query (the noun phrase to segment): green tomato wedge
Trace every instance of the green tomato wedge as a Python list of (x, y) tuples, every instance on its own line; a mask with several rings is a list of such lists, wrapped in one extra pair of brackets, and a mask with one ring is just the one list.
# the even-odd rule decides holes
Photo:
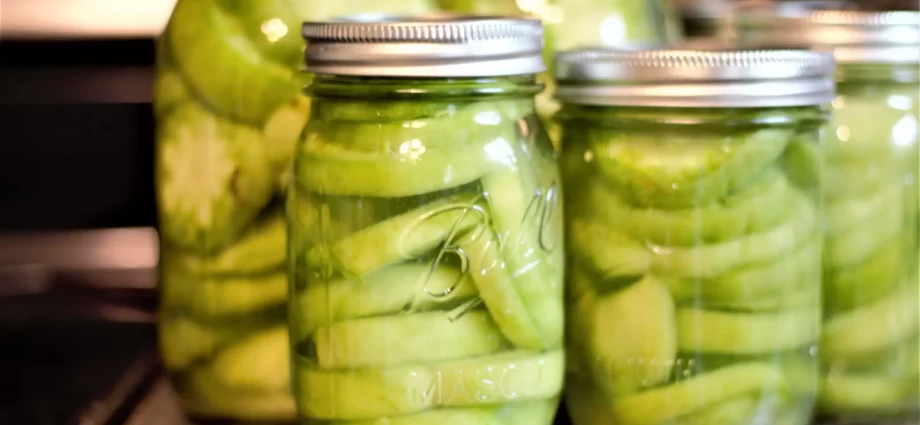
[(161, 269), (161, 301), (164, 307), (170, 310), (181, 311), (201, 318), (219, 318), (260, 311), (284, 305), (287, 299), (288, 283), (287, 274), (280, 270), (272, 273), (254, 276), (217, 278), (204, 275), (187, 274), (180, 268), (167, 266)]
[(679, 134), (644, 135), (622, 134), (595, 148), (598, 170), (608, 178), (613, 186), (621, 188), (623, 196), (636, 205), (667, 208), (691, 208), (710, 204), (745, 186), (756, 176), (782, 155), (793, 135), (792, 129), (762, 129), (753, 132), (722, 138), (706, 138), (701, 135), (690, 136)]
[(433, 410), (417, 414), (355, 421), (333, 421), (322, 423), (320, 425), (380, 425), (384, 423), (388, 425), (529, 425), (538, 425), (549, 424), (555, 415), (558, 402), (554, 400), (541, 401), (517, 403), (495, 407), (473, 408), (448, 408)]
[(563, 385), (565, 362), (563, 350), (556, 350), (544, 353), (538, 353), (523, 351), (512, 351), (486, 357), (477, 357), (439, 365), (437, 369), (439, 391), (436, 403), (442, 406), (470, 406), (502, 404), (530, 400), (550, 399), (559, 396)]
[(825, 323), (821, 341), (822, 357), (828, 361), (843, 360), (886, 348), (915, 335), (920, 327), (920, 314), (917, 307), (920, 300), (920, 287), (916, 284), (908, 281), (904, 286), (873, 303), (847, 313), (828, 318)]
[(667, 246), (684, 246), (722, 241), (765, 230), (778, 224), (784, 216), (793, 196), (793, 189), (781, 172), (770, 167), (750, 186), (718, 203), (694, 208), (667, 210), (631, 206), (613, 191), (596, 182), (588, 185), (587, 193), (586, 197), (591, 213), (608, 223), (617, 223), (618, 227), (628, 230), (629, 234), (636, 239)]
[(591, 351), (594, 362), (593, 369), (594, 377), (599, 386), (612, 395), (632, 393), (643, 388), (651, 387), (666, 382), (670, 377), (672, 366), (676, 361), (678, 336), (675, 324), (675, 311), (674, 302), (666, 286), (654, 278), (649, 276), (617, 293), (599, 298), (595, 302), (593, 312), (580, 312), (576, 314), (594, 314), (593, 327), (582, 331), (591, 334)]
[(896, 201), (888, 205), (870, 220), (864, 221), (857, 226), (853, 226), (847, 232), (828, 239), (825, 246), (825, 263), (827, 267), (836, 268), (848, 266), (864, 260), (870, 256), (892, 238), (904, 233), (903, 212), (901, 199), (897, 197)]
[(294, 360), (293, 386), (299, 413), (312, 419), (345, 420), (357, 420), (404, 415), (421, 412), (433, 408), (437, 389), (436, 371), (425, 365), (414, 365), (378, 368), (362, 368), (350, 370), (334, 369), (321, 369), (314, 363), (299, 357)]
[(384, 266), (406, 260), (413, 260), (463, 232), (483, 222), (486, 218), (485, 213), (474, 205), (478, 197), (470, 195), (456, 195), (437, 200), (416, 209), (378, 223), (340, 239), (329, 246), (317, 246), (307, 251), (306, 260), (308, 264), (318, 267), (331, 263), (346, 276), (361, 276)]
[(239, 237), (273, 197), (275, 179), (265, 152), (261, 133), (251, 128), (220, 119), (191, 103), (186, 103), (167, 117), (158, 134), (156, 160), (157, 193), (162, 236), (169, 243), (204, 253), (212, 253), (222, 250)]
[(166, 367), (170, 370), (179, 370), (187, 368), (199, 360), (210, 357), (223, 347), (236, 341), (241, 340), (248, 335), (284, 321), (285, 315), (283, 310), (278, 310), (221, 321), (197, 320), (191, 317), (167, 312), (161, 312), (158, 323), (159, 347)]
[(448, 267), (433, 268), (427, 264), (398, 264), (383, 268), (360, 278), (344, 279), (328, 282), (308, 282), (304, 290), (294, 293), (292, 316), (295, 340), (299, 341), (318, 328), (340, 321), (358, 318), (395, 314), (401, 312), (416, 312), (455, 307), (475, 297), (478, 292), (469, 275)]
[[(511, 274), (506, 270), (500, 250), (498, 238), (488, 226), (481, 225), (472, 230), (459, 241), (459, 251), (466, 260), (468, 268), (467, 272), (471, 274), (483, 302), (506, 339), (521, 349), (542, 350), (558, 343), (558, 335), (541, 334), (528, 307), (539, 307), (539, 311), (535, 310), (533, 314), (538, 314), (542, 311), (550, 311), (551, 320), (559, 320), (558, 326), (562, 326), (562, 311), (561, 298), (556, 297), (554, 291), (547, 290), (540, 294), (532, 294), (530, 306), (526, 304), (515, 286)], [(552, 310), (555, 306), (559, 310)]]
[(878, 375), (848, 374), (829, 374), (823, 382), (821, 391), (819, 395), (819, 405), (822, 410), (830, 412), (843, 413), (898, 414), (917, 406), (918, 389), (920, 377), (914, 376), (907, 379), (900, 379)]
[(157, 118), (161, 119), (189, 98), (189, 93), (185, 82), (180, 74), (175, 68), (171, 53), (166, 42), (162, 40), (157, 40), (156, 45), (156, 50), (157, 60), (155, 70), (153, 105), (154, 111)]
[(296, 416), (296, 408), (289, 391), (274, 391), (268, 392), (244, 390), (237, 390), (224, 386), (206, 370), (191, 370), (177, 382), (183, 406), (188, 414), (198, 417), (233, 418), (238, 420), (265, 421), (293, 421)]
[(686, 308), (677, 310), (678, 346), (681, 352), (740, 354), (758, 354), (785, 351), (809, 346), (818, 342), (821, 320), (820, 308), (792, 310), (775, 313), (732, 313)]
[(900, 204), (901, 187), (897, 185), (889, 185), (878, 192), (869, 195), (835, 199), (827, 203), (825, 209), (827, 216), (827, 234), (831, 237), (838, 236), (866, 223), (874, 221), (879, 214), (885, 214), (881, 211)]
[[(396, 134), (392, 136), (378, 125), (363, 140), (377, 142), (368, 150), (359, 150), (353, 144), (356, 136), (348, 135), (342, 140), (326, 140), (326, 134), (311, 131), (307, 133), (298, 153), (303, 160), (295, 162), (294, 176), (297, 182), (309, 190), (325, 195), (386, 197), (412, 196), (454, 188), (473, 182), (489, 172), (513, 160), (513, 151), (508, 142), (516, 139), (513, 128), (499, 118), (494, 125), (471, 124), (466, 128), (458, 128), (456, 119), (434, 119), (426, 129), (425, 134), (417, 134), (410, 138)], [(420, 137), (434, 137), (438, 144), (430, 144)]]
[(470, 311), (458, 318), (452, 318), (445, 312), (427, 312), (403, 315), (368, 318), (334, 323), (318, 329), (314, 335), (317, 363), (323, 368), (350, 368), (438, 361), (495, 353), (508, 345), (488, 313), (481, 311)]
[(845, 267), (829, 270), (825, 279), (825, 297), (826, 315), (837, 315), (876, 301), (892, 291), (900, 284), (903, 278), (903, 264), (907, 261), (903, 247), (903, 239), (900, 235), (889, 240), (889, 241), (864, 261)]
[(164, 35), (173, 53), (177, 67), (189, 83), (192, 89), (208, 106), (219, 114), (260, 127), (277, 107), (291, 101), (301, 90), (294, 67), (287, 67), (268, 60), (246, 36), (243, 22), (216, 4), (215, 0), (182, 1), (176, 5)]
[(239, 241), (226, 249), (212, 256), (203, 256), (192, 253), (185, 253), (163, 250), (164, 263), (174, 264), (193, 274), (213, 277), (255, 274), (279, 269), (285, 265), (286, 253), (286, 225), (282, 211), (272, 211), (254, 223), (246, 231)]
[(813, 236), (810, 240), (795, 249), (790, 255), (773, 262), (755, 265), (735, 270), (714, 279), (702, 281), (696, 279), (664, 278), (678, 302), (699, 302), (708, 305), (731, 306), (738, 309), (753, 308), (766, 305), (782, 306), (791, 303), (810, 301), (818, 302), (818, 298), (800, 297), (802, 290), (810, 294), (821, 289), (821, 254), (822, 242), (819, 236)]
[(704, 408), (698, 411), (684, 416), (673, 422), (674, 425), (734, 425), (752, 423), (760, 403), (759, 396), (743, 396)]
[(265, 392), (286, 393), (289, 389), (290, 371), (288, 332), (286, 326), (279, 326), (247, 337), (236, 344), (225, 348), (207, 365), (202, 367), (201, 372), (210, 374), (221, 386), (238, 390)]
[(603, 223), (598, 220), (589, 218), (576, 218), (569, 224), (569, 236), (574, 257), (590, 266), (593, 271), (604, 278), (611, 278), (641, 276), (648, 272), (652, 267), (653, 257), (646, 246)]
[(267, 155), (276, 174), (290, 173), (296, 145), (310, 116), (311, 103), (309, 98), (298, 95), (291, 102), (279, 106), (269, 117), (262, 130), (266, 146)]
[(766, 388), (783, 386), (783, 375), (781, 369), (768, 363), (750, 362), (726, 367), (677, 383), (614, 399), (611, 405), (614, 420), (623, 425), (657, 425), (669, 422), (712, 405), (759, 391)]

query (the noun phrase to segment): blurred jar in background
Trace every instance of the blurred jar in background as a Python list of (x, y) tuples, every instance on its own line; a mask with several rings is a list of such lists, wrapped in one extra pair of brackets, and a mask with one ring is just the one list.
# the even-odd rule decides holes
[(179, 0), (158, 46), (154, 107), (157, 120), (156, 151), (156, 185), (161, 241), (160, 283), (161, 299), (159, 332), (162, 356), (188, 414), (197, 419), (266, 420), (294, 420), (295, 410), (289, 387), (288, 335), (286, 328), (286, 233), (282, 206), (294, 145), (309, 116), (310, 102), (301, 93), (307, 79), (299, 71), (303, 58), (302, 22), (358, 13), (422, 13), (435, 10), (434, 0)]
[(545, 57), (550, 70), (540, 75), (540, 81), (547, 89), (537, 97), (537, 109), (557, 150), (560, 142), (560, 127), (551, 117), (559, 110), (559, 104), (553, 98), (556, 84), (552, 77), (552, 56), (555, 51), (586, 47), (617, 47), (636, 44), (654, 44), (678, 41), (682, 38), (678, 0), (438, 0), (439, 4), (446, 10), (462, 13), (511, 15), (518, 14), (538, 16), (546, 24), (545, 43)]
[(824, 261), (825, 275), (824, 332), (820, 347), (824, 375), (819, 407), (824, 414), (868, 424), (879, 424), (884, 416), (916, 420), (920, 398), (920, 316), (920, 283), (918, 279), (918, 155), (918, 125), (920, 110), (920, 13), (914, 11), (888, 12), (824, 11), (801, 14), (763, 13), (744, 16), (740, 34), (744, 42), (777, 45), (808, 44), (833, 50), (839, 64), (838, 95), (832, 104), (834, 113), (825, 150), (827, 183), (823, 190), (828, 216)]

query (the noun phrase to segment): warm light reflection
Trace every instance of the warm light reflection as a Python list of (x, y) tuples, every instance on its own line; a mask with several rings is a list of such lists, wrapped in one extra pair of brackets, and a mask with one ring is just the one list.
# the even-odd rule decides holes
[(0, 35), (5, 38), (90, 37), (130, 37), (134, 36), (151, 37), (159, 35), (165, 26), (177, 0), (2, 0)]
[(918, 138), (918, 123), (916, 117), (912, 114), (905, 114), (893, 127), (891, 136), (894, 143), (899, 146), (907, 148), (912, 146)]
[(840, 141), (845, 142), (849, 141), (851, 133), (849, 127), (845, 125), (842, 125), (837, 127), (835, 134)]
[(262, 23), (260, 29), (269, 41), (273, 43), (278, 41), (288, 33), (288, 27), (280, 18), (273, 18)]

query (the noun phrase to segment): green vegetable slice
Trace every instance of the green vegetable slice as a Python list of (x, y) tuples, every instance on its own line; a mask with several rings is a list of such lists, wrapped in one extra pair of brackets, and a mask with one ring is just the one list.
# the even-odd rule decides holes
[(396, 365), (415, 362), (428, 362), (494, 353), (505, 347), (507, 343), (487, 312), (471, 311), (453, 320), (446, 312), (428, 312), (405, 315), (360, 319), (336, 323), (317, 329), (314, 338), (318, 365), (328, 368)]
[(760, 402), (760, 397), (756, 396), (743, 396), (708, 407), (682, 417), (674, 422), (674, 425), (734, 425), (750, 423), (757, 412)]
[(478, 292), (469, 275), (448, 267), (433, 268), (426, 264), (399, 264), (383, 268), (362, 278), (344, 279), (331, 282), (310, 282), (305, 290), (295, 293), (293, 299), (292, 319), (296, 322), (292, 325), (298, 341), (317, 328), (343, 320), (393, 314), (403, 311), (423, 311), (454, 307), (475, 297)]
[(486, 218), (485, 213), (475, 206), (476, 197), (468, 195), (457, 195), (432, 202), (419, 208), (381, 222), (347, 236), (335, 242), (328, 247), (317, 246), (308, 251), (306, 259), (308, 263), (317, 267), (332, 263), (347, 276), (362, 276), (381, 267), (405, 260), (412, 260), (467, 230), (482, 223)]
[(701, 135), (668, 134), (650, 135), (622, 134), (596, 147), (596, 159), (599, 171), (615, 186), (621, 188), (623, 196), (636, 205), (669, 208), (697, 207), (715, 202), (745, 185), (782, 155), (794, 133), (789, 129), (761, 129), (748, 133), (734, 136), (705, 138)]
[(604, 278), (610, 278), (640, 276), (648, 272), (652, 267), (653, 257), (646, 246), (628, 237), (595, 219), (575, 218), (569, 225), (570, 246), (574, 247), (573, 255), (588, 264), (598, 274)]
[(883, 298), (867, 306), (826, 320), (821, 341), (822, 357), (829, 361), (842, 360), (865, 353), (876, 351), (895, 344), (916, 334), (920, 325), (920, 314), (917, 307), (920, 300), (920, 287), (909, 282), (902, 287)]
[(246, 36), (242, 23), (237, 18), (216, 5), (214, 0), (183, 1), (176, 5), (164, 36), (173, 52), (176, 64), (193, 90), (218, 114), (255, 125), (260, 127), (278, 106), (287, 103), (297, 95), (301, 89), (294, 67), (286, 67), (268, 60)]
[(267, 421), (292, 421), (296, 416), (296, 410), (295, 405), (288, 391), (263, 392), (259, 391), (240, 391), (225, 387), (205, 370), (193, 370), (182, 376), (177, 385), (183, 405), (189, 415), (201, 417), (232, 418), (240, 420)]
[(379, 425), (384, 422), (388, 425), (530, 425), (549, 423), (555, 415), (558, 401), (550, 400), (546, 401), (527, 402), (504, 405), (496, 407), (470, 408), (449, 408), (433, 410), (417, 414), (351, 421), (334, 421), (322, 422), (323, 425)]
[(262, 130), (266, 146), (267, 155), (276, 173), (280, 175), (290, 172), (296, 145), (309, 118), (311, 106), (310, 98), (298, 95), (290, 102), (279, 107), (270, 115)]
[(279, 326), (246, 338), (234, 345), (230, 346), (223, 350), (207, 365), (202, 367), (202, 372), (210, 374), (220, 386), (237, 390), (285, 393), (289, 390), (290, 373), (288, 332), (286, 326)]
[(226, 345), (242, 339), (248, 335), (283, 321), (285, 316), (284, 311), (276, 312), (272, 311), (218, 322), (199, 320), (190, 317), (168, 313), (160, 313), (158, 327), (160, 352), (165, 364), (169, 370), (178, 370), (187, 368), (197, 361), (210, 356)]
[(157, 139), (156, 166), (157, 194), (162, 236), (170, 243), (202, 253), (213, 253), (221, 250), (238, 238), (269, 201), (273, 193), (275, 179), (265, 152), (261, 133), (251, 128), (219, 119), (192, 103), (183, 104), (163, 122)]
[(692, 309), (680, 309), (676, 312), (678, 332), (678, 346), (681, 352), (743, 354), (754, 354), (784, 351), (807, 346), (818, 342), (821, 319), (821, 314), (818, 308), (792, 310), (769, 314), (742, 314)]
[(311, 15), (300, 15), (290, 0), (262, 0), (258, 1), (242, 0), (214, 0), (228, 12), (239, 19), (239, 29), (243, 31), (256, 50), (263, 54), (269, 59), (291, 68), (298, 66), (303, 60), (303, 54), (304, 42), (299, 30), (303, 21), (311, 19)]
[(205, 257), (191, 253), (183, 253), (171, 251), (162, 253), (164, 263), (173, 263), (190, 273), (198, 275), (205, 275), (213, 277), (254, 274), (279, 269), (285, 265), (286, 253), (286, 227), (284, 215), (281, 211), (273, 211), (251, 225), (240, 240), (226, 249), (212, 256)]
[(841, 413), (848, 413), (896, 414), (902, 413), (907, 409), (917, 405), (918, 387), (918, 381), (919, 377), (915, 376), (907, 379), (899, 379), (876, 375), (844, 374), (829, 374), (824, 381), (819, 397), (819, 404), (822, 410)]
[(701, 375), (689, 380), (615, 399), (611, 406), (617, 423), (625, 425), (657, 425), (669, 422), (708, 406), (767, 388), (782, 386), (783, 378), (781, 369), (768, 363), (750, 362), (726, 367)]
[(825, 280), (825, 304), (827, 308), (826, 315), (836, 315), (873, 302), (890, 293), (900, 284), (903, 278), (902, 273), (905, 254), (903, 248), (903, 237), (897, 236), (892, 238), (882, 247), (862, 262), (849, 266), (830, 270)]
[[(626, 394), (666, 382), (669, 378), (676, 358), (678, 337), (675, 322), (675, 311), (674, 302), (666, 286), (652, 277), (646, 278), (620, 292), (596, 299), (595, 305), (593, 327), (582, 331), (591, 334), (594, 377), (597, 383), (610, 394)], [(593, 314), (590, 312), (580, 312), (576, 314)]]
[(219, 278), (188, 274), (176, 267), (162, 267), (161, 301), (166, 309), (181, 311), (203, 318), (218, 318), (260, 311), (285, 304), (288, 288), (287, 274), (282, 271), (250, 277), (235, 277)]
[(760, 305), (783, 305), (787, 302), (818, 301), (818, 298), (801, 298), (802, 292), (812, 293), (821, 288), (821, 254), (822, 242), (820, 236), (815, 236), (789, 255), (772, 263), (760, 264), (732, 271), (715, 279), (704, 281), (693, 279), (665, 279), (678, 301), (699, 302), (709, 305), (732, 306), (739, 309), (750, 308)]
[(847, 232), (828, 239), (825, 246), (825, 263), (828, 267), (835, 268), (848, 266), (864, 260), (883, 246), (885, 242), (899, 235), (904, 231), (903, 214), (901, 199), (897, 198), (896, 202), (889, 204), (870, 220), (861, 222), (859, 226), (851, 227)]
[(827, 234), (831, 237), (838, 236), (842, 233), (849, 232), (856, 227), (863, 225), (874, 220), (874, 217), (878, 215), (882, 209), (891, 208), (901, 204), (900, 200), (902, 188), (897, 185), (889, 185), (878, 192), (870, 195), (836, 199), (826, 205), (827, 223)]
[(747, 234), (760, 232), (778, 224), (784, 216), (793, 196), (793, 190), (781, 171), (770, 168), (751, 186), (719, 203), (687, 209), (667, 210), (634, 207), (626, 203), (613, 191), (597, 183), (588, 184), (587, 195), (576, 195), (585, 196), (593, 214), (608, 223), (616, 223), (619, 228), (627, 229), (631, 236), (640, 241), (646, 240), (652, 243), (670, 246), (683, 246), (722, 241)]
[(379, 368), (364, 368), (349, 370), (321, 369), (315, 364), (299, 357), (295, 361), (293, 384), (298, 409), (302, 415), (314, 419), (355, 420), (404, 415), (424, 411), (434, 407), (438, 388), (435, 371), (425, 365), (415, 365)]
[[(498, 239), (488, 226), (479, 226), (461, 239), (459, 246), (460, 252), (466, 260), (470, 274), (479, 291), (480, 297), (491, 314), (493, 319), (507, 339), (516, 346), (523, 349), (541, 350), (553, 344), (554, 340), (542, 338), (555, 338), (556, 335), (542, 335), (531, 318), (531, 314), (514, 285), (512, 277), (505, 268), (498, 244)], [(549, 303), (553, 303), (554, 293), (546, 291), (543, 295)], [(552, 320), (562, 320), (561, 311), (553, 312)], [(540, 306), (545, 306), (542, 300), (531, 300), (541, 302)]]
[(540, 353), (522, 351), (512, 351), (486, 357), (470, 358), (437, 366), (438, 381), (440, 389), (436, 403), (443, 406), (470, 406), (502, 404), (521, 401), (546, 399), (558, 396), (563, 385), (565, 362), (562, 350)]
[(185, 82), (179, 73), (175, 68), (167, 43), (159, 39), (156, 43), (157, 62), (155, 71), (153, 104), (155, 115), (161, 120), (190, 97)]

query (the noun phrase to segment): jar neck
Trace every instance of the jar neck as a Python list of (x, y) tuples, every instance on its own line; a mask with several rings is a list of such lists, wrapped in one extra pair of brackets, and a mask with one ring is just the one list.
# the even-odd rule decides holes
[(364, 101), (399, 100), (408, 101), (412, 100), (425, 101), (468, 101), (507, 98), (532, 98), (543, 90), (543, 85), (538, 83), (535, 75), (510, 76), (505, 77), (455, 78), (413, 78), (316, 75), (307, 90), (308, 95), (316, 99), (346, 99)]
[(857, 83), (898, 84), (916, 84), (920, 83), (920, 67), (916, 64), (838, 64), (837, 79), (840, 84)]

